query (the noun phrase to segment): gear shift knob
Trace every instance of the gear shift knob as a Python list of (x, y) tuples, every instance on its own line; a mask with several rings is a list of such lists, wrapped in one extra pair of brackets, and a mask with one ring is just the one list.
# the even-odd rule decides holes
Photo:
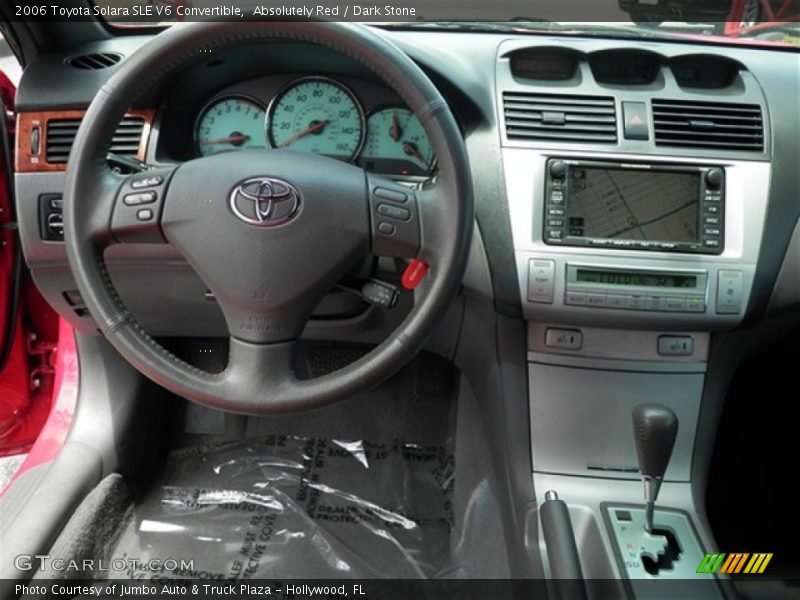
[(632, 414), (635, 441), (639, 465), (645, 488), (645, 499), (647, 506), (647, 517), (646, 526), (648, 533), (652, 533), (654, 505), (675, 444), (678, 428), (678, 419), (674, 412), (668, 408), (657, 404), (641, 404), (634, 408)]
[(678, 419), (674, 412), (668, 408), (655, 404), (640, 404), (634, 408), (632, 413), (635, 439), (639, 465), (642, 476), (647, 476), (655, 478), (663, 478), (674, 446), (678, 428)]

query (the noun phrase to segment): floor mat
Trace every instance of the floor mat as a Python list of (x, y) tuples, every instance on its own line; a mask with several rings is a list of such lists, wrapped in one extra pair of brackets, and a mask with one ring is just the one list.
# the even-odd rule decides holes
[[(451, 450), (444, 445), (418, 445), (398, 439), (382, 442), (271, 435), (258, 439), (177, 450), (170, 455), (163, 482), (136, 507), (135, 515), (113, 555), (145, 562), (156, 560), (155, 572), (131, 572), (130, 577), (255, 578), (381, 578), (431, 578), (447, 570), (452, 522), (451, 501), (454, 467)], [(175, 567), (168, 559), (194, 561), (190, 569)]]

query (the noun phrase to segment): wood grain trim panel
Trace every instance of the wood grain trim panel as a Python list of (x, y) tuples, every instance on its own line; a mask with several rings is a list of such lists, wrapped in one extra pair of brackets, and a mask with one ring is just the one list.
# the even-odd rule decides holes
[[(46, 162), (46, 140), (47, 122), (52, 119), (83, 119), (86, 110), (64, 110), (60, 111), (26, 112), (17, 113), (16, 134), (15, 172), (43, 172), (66, 171), (66, 164), (60, 163), (54, 164)], [(154, 109), (131, 109), (125, 116), (139, 116), (144, 118), (144, 124), (137, 154), (139, 160), (145, 161), (147, 145), (155, 113)], [(35, 156), (31, 151), (31, 132), (35, 127), (39, 127), (39, 152)]]

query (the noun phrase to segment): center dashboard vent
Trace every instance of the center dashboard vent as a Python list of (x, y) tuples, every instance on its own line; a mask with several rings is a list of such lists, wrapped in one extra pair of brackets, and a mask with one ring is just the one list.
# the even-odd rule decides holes
[(508, 139), (517, 140), (536, 140), (590, 143), (617, 143), (617, 131), (615, 103), (613, 97), (545, 94), (507, 91), (503, 93), (503, 101), (506, 130)]
[[(62, 164), (66, 163), (80, 125), (81, 119), (49, 119), (46, 125), (46, 161), (51, 164)], [(143, 133), (145, 122), (144, 117), (130, 116), (122, 119), (113, 137), (109, 151), (122, 155), (134, 156), (137, 154)]]
[(75, 68), (85, 70), (98, 70), (107, 68), (117, 64), (124, 58), (121, 54), (110, 52), (105, 53), (93, 53), (74, 56), (66, 60), (67, 64)]
[(657, 146), (687, 147), (760, 152), (764, 150), (764, 128), (761, 108), (757, 105), (652, 99), (652, 106), (655, 134), (655, 142)]

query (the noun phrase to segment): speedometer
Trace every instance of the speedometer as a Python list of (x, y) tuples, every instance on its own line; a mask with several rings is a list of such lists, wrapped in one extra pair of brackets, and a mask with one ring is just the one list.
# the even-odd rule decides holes
[(350, 162), (358, 153), (363, 143), (365, 125), (363, 112), (354, 95), (341, 84), (331, 79), (313, 77), (296, 80), (278, 94), (270, 106), (268, 120), (268, 142), (274, 148), (283, 148), (319, 154)]
[(206, 156), (226, 151), (250, 148), (265, 148), (264, 128), (265, 108), (257, 101), (245, 96), (228, 96), (213, 100), (201, 113), (195, 128), (195, 142), (201, 155)]

